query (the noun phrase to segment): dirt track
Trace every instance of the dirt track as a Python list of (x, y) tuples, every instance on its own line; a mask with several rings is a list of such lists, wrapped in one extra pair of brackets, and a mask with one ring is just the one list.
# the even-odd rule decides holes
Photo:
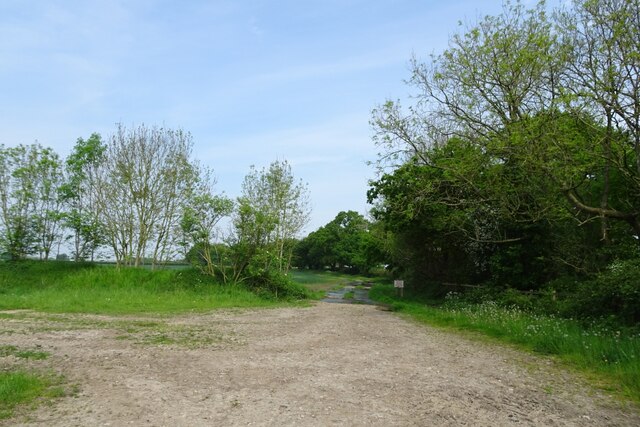
[[(4, 423), (8, 425), (75, 426), (114, 426), (137, 425), (162, 426), (298, 425), (399, 426), (594, 425), (640, 425), (640, 414), (635, 409), (624, 409), (584, 386), (572, 376), (559, 370), (552, 362), (418, 325), (372, 306), (320, 303), (308, 308), (216, 312), (212, 314), (140, 319), (98, 316), (46, 315), (20, 312), (0, 320), (0, 344), (32, 348), (39, 346), (53, 355), (48, 360), (28, 362), (35, 367), (53, 368), (79, 387), (78, 393)], [(0, 363), (25, 363), (7, 356)]]

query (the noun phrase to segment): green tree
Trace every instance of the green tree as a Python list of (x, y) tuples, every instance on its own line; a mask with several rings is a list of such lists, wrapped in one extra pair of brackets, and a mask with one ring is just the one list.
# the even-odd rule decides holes
[[(371, 200), (378, 202), (378, 213), (400, 238), (418, 224), (424, 224), (424, 232), (446, 233), (451, 244), (461, 238), (467, 242), (465, 251), (477, 267), (487, 268), (489, 275), (513, 282), (541, 281), (562, 273), (564, 266), (583, 272), (595, 268), (586, 266), (595, 258), (584, 253), (599, 252), (596, 269), (606, 264), (611, 256), (625, 256), (627, 242), (639, 234), (636, 159), (634, 121), (638, 116), (637, 47), (639, 33), (637, 1), (576, 1), (573, 10), (548, 16), (543, 2), (528, 10), (520, 3), (506, 3), (503, 14), (483, 18), (479, 23), (452, 37), (449, 49), (425, 62), (413, 59), (411, 83), (417, 89), (416, 104), (405, 110), (391, 101), (374, 110), (372, 123), (376, 132), (375, 141), (383, 150), (377, 164), (380, 177), (372, 183)], [(616, 243), (617, 249), (605, 249), (593, 239), (593, 220), (600, 220), (602, 241)], [(631, 226), (627, 233), (609, 223), (612, 219)], [(571, 248), (576, 232), (584, 246)], [(418, 247), (406, 251), (414, 255)]]
[(66, 173), (66, 181), (61, 188), (61, 195), (66, 208), (64, 214), (64, 225), (73, 233), (67, 237), (73, 241), (73, 257), (75, 261), (81, 261), (89, 259), (93, 262), (95, 250), (104, 242), (103, 226), (99, 219), (96, 182), (98, 170), (104, 159), (105, 146), (99, 134), (93, 133), (88, 139), (78, 138), (72, 152), (67, 158), (65, 163)]
[[(187, 239), (186, 243), (192, 246), (195, 251), (196, 263), (203, 272), (212, 276), (220, 274), (224, 282), (227, 282), (227, 265), (223, 255), (224, 247), (214, 242), (218, 238), (216, 227), (220, 220), (232, 213), (234, 206), (233, 201), (225, 196), (213, 195), (211, 191), (204, 191), (193, 197), (188, 206), (184, 209), (181, 224), (182, 231)], [(199, 261), (203, 260), (204, 264)]]
[(362, 215), (354, 211), (342, 211), (329, 223), (310, 234), (299, 242), (296, 250), (298, 266), (321, 269), (327, 266), (333, 269), (344, 269), (354, 272), (361, 272), (365, 273), (384, 260), (384, 254), (382, 241), (372, 230), (372, 224)]
[(61, 216), (58, 190), (62, 180), (62, 172), (59, 158), (55, 152), (36, 143), (28, 146), (22, 145), (11, 147), (0, 146), (0, 215), (3, 234), (2, 238), (5, 249), (11, 258), (20, 259), (37, 252), (41, 259), (48, 259), (53, 244), (60, 237), (59, 228)]
[[(371, 214), (389, 234), (390, 263), (396, 274), (401, 276), (414, 286), (426, 287), (434, 280), (466, 283), (474, 281), (476, 274), (480, 275), (488, 269), (485, 253), (495, 246), (486, 236), (492, 236), (495, 225), (491, 216), (474, 215), (470, 207), (463, 209), (456, 203), (461, 193), (454, 183), (448, 180), (444, 169), (424, 165), (417, 161), (408, 161), (402, 166), (372, 182), (368, 194), (369, 202), (375, 204)], [(468, 230), (473, 230), (476, 224), (483, 241), (473, 241), (467, 238)]]
[[(601, 157), (600, 166), (597, 170), (597, 176), (601, 183), (597, 199), (588, 200), (579, 185), (563, 183), (566, 197), (587, 218), (598, 217), (601, 221), (602, 240), (610, 243), (609, 228), (610, 219), (624, 222), (631, 226), (636, 236), (640, 236), (640, 88), (639, 80), (640, 70), (640, 0), (575, 0), (573, 9), (558, 12), (558, 30), (568, 41), (570, 58), (564, 71), (564, 79), (568, 108), (588, 112), (605, 131), (601, 136), (595, 156)], [(617, 185), (626, 187), (627, 196), (624, 200), (611, 194)]]
[(48, 260), (54, 244), (62, 239), (62, 232), (61, 228), (63, 219), (62, 204), (60, 193), (64, 180), (64, 172), (59, 155), (49, 148), (40, 148), (39, 157), (35, 166), (36, 170), (36, 189), (34, 211), (33, 210), (35, 231), (37, 236), (37, 249), (41, 260)]
[(154, 265), (171, 256), (177, 248), (174, 242), (178, 240), (182, 211), (188, 203), (200, 179), (201, 168), (190, 158), (193, 144), (191, 135), (181, 130), (141, 126), (130, 128), (119, 125), (115, 133), (109, 137), (96, 178), (96, 203), (100, 221), (104, 229), (106, 241), (112, 248), (119, 265), (140, 265), (145, 258), (151, 258)]
[(275, 161), (266, 169), (258, 170), (253, 166), (243, 181), (242, 194), (238, 199), (238, 207), (233, 221), (236, 235), (235, 247), (241, 271), (252, 264), (255, 268), (266, 270), (274, 269), (284, 274), (290, 269), (295, 238), (308, 222), (310, 212), (307, 186), (300, 181), (296, 182), (288, 162)]

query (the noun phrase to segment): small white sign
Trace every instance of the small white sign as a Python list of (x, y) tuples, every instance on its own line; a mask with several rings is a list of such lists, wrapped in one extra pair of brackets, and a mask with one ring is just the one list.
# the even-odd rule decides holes
[(404, 288), (404, 281), (402, 280), (394, 280), (394, 287), (397, 288)]

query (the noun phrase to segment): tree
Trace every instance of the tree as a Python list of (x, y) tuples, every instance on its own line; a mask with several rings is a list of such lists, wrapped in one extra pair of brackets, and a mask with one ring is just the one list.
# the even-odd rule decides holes
[(32, 161), (31, 148), (23, 146), (6, 148), (1, 145), (0, 154), (0, 194), (3, 234), (3, 244), (11, 259), (20, 259), (32, 252), (35, 239), (31, 215), (31, 209), (33, 205), (34, 187), (33, 177), (28, 168), (24, 169), (24, 165)]
[[(234, 204), (232, 200), (222, 195), (214, 195), (210, 189), (206, 187), (192, 198), (189, 204), (183, 211), (181, 226), (189, 244), (195, 249), (198, 267), (205, 273), (215, 277), (219, 273), (224, 282), (227, 283), (227, 260), (222, 257), (220, 246), (215, 243), (217, 236), (216, 227), (219, 221), (233, 212)], [(204, 265), (199, 261), (204, 260)]]
[(2, 238), (5, 248), (12, 259), (21, 259), (32, 253), (39, 253), (41, 259), (48, 259), (54, 241), (59, 238), (60, 208), (58, 194), (58, 189), (62, 179), (60, 160), (55, 152), (36, 143), (28, 146), (22, 145), (6, 148), (0, 145), (0, 215), (3, 234)]
[(104, 159), (104, 154), (106, 147), (103, 143), (99, 134), (94, 133), (86, 140), (79, 137), (72, 152), (67, 158), (65, 164), (67, 178), (61, 189), (62, 199), (66, 207), (64, 214), (64, 222), (67, 228), (71, 230), (72, 234), (69, 238), (73, 240), (73, 257), (75, 261), (81, 261), (89, 259), (93, 262), (95, 250), (102, 244), (104, 239), (103, 228), (99, 218), (97, 194), (97, 182), (98, 170)]
[(175, 234), (178, 230), (183, 208), (187, 205), (200, 178), (198, 165), (191, 160), (192, 140), (191, 135), (182, 131), (141, 125), (130, 129), (118, 124), (116, 132), (109, 137), (102, 162), (96, 178), (96, 198), (100, 221), (104, 227), (106, 239), (113, 250), (118, 264), (139, 266), (145, 257), (151, 257), (154, 265), (172, 254)]
[(366, 273), (384, 259), (383, 246), (381, 239), (372, 232), (372, 224), (362, 215), (354, 211), (342, 211), (329, 223), (308, 235), (297, 244), (296, 253), (298, 258), (297, 262), (298, 266), (320, 269), (328, 266), (334, 269), (343, 269), (358, 273)]
[[(598, 173), (602, 183), (598, 200), (586, 201), (578, 185), (564, 184), (564, 191), (569, 201), (587, 217), (598, 216), (601, 220), (602, 240), (610, 242), (608, 219), (624, 221), (631, 226), (636, 236), (640, 236), (640, 57), (640, 0), (577, 0), (572, 10), (558, 12), (558, 29), (567, 39), (571, 57), (564, 72), (567, 92), (572, 107), (588, 111), (605, 130), (601, 137), (598, 155), (602, 160)], [(618, 174), (618, 185), (626, 186), (629, 192), (627, 200), (616, 200), (611, 197), (613, 174)]]
[[(520, 186), (508, 185), (510, 198), (502, 198), (504, 208), (518, 207), (538, 185), (528, 185), (543, 173), (550, 179), (550, 190), (560, 194), (579, 212), (582, 221), (595, 217), (603, 220), (603, 237), (606, 241), (607, 219), (620, 220), (629, 224), (636, 235), (640, 233), (638, 214), (638, 150), (640, 139), (640, 118), (638, 73), (640, 68), (637, 52), (640, 36), (637, 0), (588, 0), (575, 2), (574, 8), (556, 18), (556, 23), (548, 20), (543, 1), (529, 11), (521, 3), (507, 3), (503, 14), (484, 18), (478, 25), (452, 37), (450, 48), (427, 64), (413, 60), (411, 82), (420, 89), (418, 105), (410, 112), (417, 116), (407, 123), (419, 123), (421, 118), (428, 120), (440, 139), (431, 138), (429, 143), (437, 145), (453, 134), (467, 139), (491, 155), (495, 162), (511, 163), (525, 172)], [(606, 130), (599, 144), (583, 145), (592, 163), (587, 173), (603, 181), (597, 203), (587, 201), (586, 193), (593, 191), (592, 181), (584, 180), (584, 168), (568, 156), (553, 158), (550, 153), (565, 153), (574, 149), (574, 141), (567, 137), (562, 121), (567, 114), (598, 132), (602, 125)], [(424, 139), (425, 133), (414, 130), (398, 132), (397, 115), (387, 108), (378, 123), (384, 135), (409, 135), (403, 141), (410, 150), (425, 146), (423, 140), (405, 142), (417, 133)], [(626, 200), (616, 206), (610, 198), (610, 176), (616, 172), (632, 190)], [(552, 212), (533, 205), (534, 209), (518, 210), (516, 214), (528, 214), (535, 220), (541, 212)], [(415, 155), (428, 162), (423, 149)], [(548, 167), (547, 161), (554, 159), (554, 167)], [(633, 168), (628, 168), (630, 160), (636, 163)]]
[[(588, 0), (575, 2), (573, 11), (548, 16), (543, 2), (528, 11), (521, 3), (506, 3), (503, 14), (483, 18), (479, 23), (452, 37), (448, 49), (424, 63), (413, 58), (411, 83), (418, 91), (415, 104), (407, 110), (390, 101), (374, 110), (372, 123), (376, 132), (375, 141), (383, 150), (378, 162), (379, 180), (373, 181), (369, 199), (377, 204), (377, 215), (401, 237), (420, 224), (421, 232), (434, 232), (467, 240), (467, 255), (491, 269), (491, 275), (511, 262), (522, 266), (520, 277), (526, 277), (526, 270), (541, 272), (530, 259), (555, 259), (582, 272), (586, 266), (574, 263), (584, 248), (567, 255), (557, 255), (567, 246), (570, 226), (591, 244), (592, 220), (600, 219), (603, 242), (623, 243), (640, 234), (638, 219), (640, 212), (635, 128), (638, 118), (638, 43), (640, 32), (637, 0)], [(608, 222), (613, 219), (632, 226), (626, 235)], [(546, 273), (534, 280), (549, 279)], [(438, 222), (447, 226), (434, 227)]]
[(35, 230), (37, 237), (37, 249), (41, 260), (48, 260), (54, 243), (62, 238), (61, 229), (63, 216), (60, 192), (64, 177), (62, 165), (58, 154), (49, 148), (41, 148), (39, 154), (35, 168), (36, 182), (33, 213)]
[(308, 222), (310, 212), (307, 186), (300, 181), (296, 183), (288, 162), (275, 161), (266, 169), (259, 171), (253, 166), (243, 182), (242, 193), (238, 200), (238, 207), (234, 220), (237, 240), (234, 244), (239, 251), (240, 264), (246, 266), (253, 262), (266, 271), (273, 268), (280, 272), (286, 273), (290, 269), (294, 240), (297, 235)]
[[(472, 210), (461, 209), (455, 202), (461, 194), (454, 183), (448, 182), (444, 169), (424, 165), (417, 161), (409, 161), (392, 172), (383, 175), (377, 180), (371, 182), (371, 187), (368, 192), (368, 201), (373, 204), (372, 215), (388, 234), (388, 250), (390, 254), (390, 263), (396, 274), (400, 275), (410, 283), (425, 287), (433, 280), (467, 283), (472, 282), (487, 270), (486, 260), (480, 256), (475, 266), (473, 257), (467, 251), (474, 247), (473, 253), (478, 254), (493, 244), (486, 242), (472, 242), (467, 236), (467, 230), (473, 230), (473, 223), (484, 217), (473, 215)], [(483, 223), (483, 228), (494, 228)], [(492, 232), (484, 234), (491, 236)]]

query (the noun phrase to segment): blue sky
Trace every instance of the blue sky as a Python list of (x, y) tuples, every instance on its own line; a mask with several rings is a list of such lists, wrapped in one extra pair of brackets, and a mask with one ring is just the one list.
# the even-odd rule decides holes
[(409, 76), (408, 62), (412, 54), (422, 58), (445, 49), (449, 35), (459, 30), (458, 21), (474, 23), (479, 16), (501, 12), (501, 0), (385, 0), (234, 1), (202, 0), (67, 0), (0, 0), (0, 143), (9, 146), (38, 142), (66, 156), (77, 138), (100, 132), (104, 137), (115, 129), (115, 123), (158, 125), (187, 130), (194, 136), (194, 154), (201, 162), (213, 168), (218, 181), (217, 190), (235, 198), (251, 164), (261, 168), (276, 160), (289, 160), (295, 176), (308, 184), (313, 211), (307, 233), (331, 221), (340, 210), (355, 210), (365, 214), (367, 182), (374, 177), (374, 170), (365, 163), (376, 158), (369, 121), (371, 109), (389, 99), (406, 98), (411, 89), (402, 82)]

